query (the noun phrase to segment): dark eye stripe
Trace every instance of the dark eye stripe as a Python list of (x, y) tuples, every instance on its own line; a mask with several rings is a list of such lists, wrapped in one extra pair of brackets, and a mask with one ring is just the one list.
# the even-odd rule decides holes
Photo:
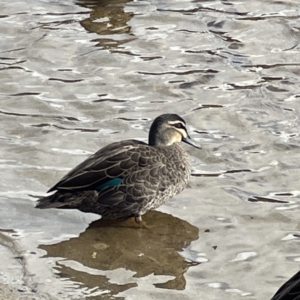
[(186, 130), (185, 126), (181, 123), (177, 123), (173, 124), (174, 127)]

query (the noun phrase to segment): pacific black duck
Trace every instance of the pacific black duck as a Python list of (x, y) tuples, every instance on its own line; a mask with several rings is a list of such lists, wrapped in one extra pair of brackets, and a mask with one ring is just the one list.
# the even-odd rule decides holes
[(193, 142), (188, 134), (185, 121), (176, 114), (164, 114), (157, 117), (152, 123), (149, 134), (149, 144), (136, 140), (126, 140), (109, 144), (88, 158), (68, 173), (47, 192), (57, 191), (53, 194), (39, 199), (36, 208), (48, 208), (79, 209), (80, 211), (96, 213), (107, 219), (117, 219), (135, 217), (136, 223), (142, 220), (141, 216), (149, 210), (155, 209), (183, 190), (187, 185), (191, 170), (187, 154), (177, 143), (182, 141), (195, 147), (200, 148)]

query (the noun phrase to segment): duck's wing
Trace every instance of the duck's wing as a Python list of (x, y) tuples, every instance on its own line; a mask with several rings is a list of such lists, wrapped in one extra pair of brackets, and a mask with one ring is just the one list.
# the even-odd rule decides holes
[(109, 185), (118, 185), (122, 179), (123, 174), (129, 171), (139, 163), (139, 156), (136, 149), (140, 147), (149, 147), (146, 143), (135, 140), (125, 140), (127, 141), (118, 142), (110, 144), (100, 150), (88, 158), (68, 173), (56, 184), (47, 192), (50, 192), (56, 190), (67, 191), (71, 191), (91, 189), (102, 189)]

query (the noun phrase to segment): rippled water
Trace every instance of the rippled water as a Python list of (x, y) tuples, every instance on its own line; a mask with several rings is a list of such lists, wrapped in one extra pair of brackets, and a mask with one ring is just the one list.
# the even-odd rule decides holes
[[(295, 0), (283, 1), (127, 1), (123, 0), (97, 1), (46, 0), (17, 2), (2, 0), (0, 4), (0, 67), (1, 97), (0, 165), (2, 172), (0, 183), (0, 252), (5, 262), (0, 265), (0, 284), (14, 290), (15, 297), (24, 296), (42, 299), (109, 299), (117, 297), (126, 299), (270, 299), (281, 284), (299, 270), (299, 204), (300, 200), (299, 179), (299, 110), (300, 39), (299, 30), (300, 4)], [(157, 229), (103, 227), (94, 215), (75, 211), (39, 210), (34, 208), (36, 199), (73, 167), (99, 148), (111, 142), (128, 138), (146, 140), (150, 121), (162, 112), (177, 112), (186, 119), (192, 136), (203, 146), (201, 151), (187, 147), (193, 166), (193, 176), (188, 189), (148, 217), (157, 224)]]

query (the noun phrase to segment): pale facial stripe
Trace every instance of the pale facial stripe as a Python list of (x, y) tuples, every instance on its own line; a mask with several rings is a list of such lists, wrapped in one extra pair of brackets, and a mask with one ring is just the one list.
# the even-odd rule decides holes
[(172, 125), (181, 123), (185, 128), (186, 124), (183, 122), (179, 120), (175, 120), (177, 121), (168, 121), (168, 124)]
[(184, 138), (188, 137), (187, 136), (187, 134), (186, 130), (179, 128), (174, 128), (181, 133)]
[[(168, 123), (169, 125), (182, 124), (184, 128), (186, 127), (186, 124), (183, 122), (179, 120), (175, 120), (177, 121), (168, 121)], [(176, 128), (174, 125), (173, 128), (180, 132), (185, 139), (187, 137), (187, 133), (186, 130), (182, 128)]]

